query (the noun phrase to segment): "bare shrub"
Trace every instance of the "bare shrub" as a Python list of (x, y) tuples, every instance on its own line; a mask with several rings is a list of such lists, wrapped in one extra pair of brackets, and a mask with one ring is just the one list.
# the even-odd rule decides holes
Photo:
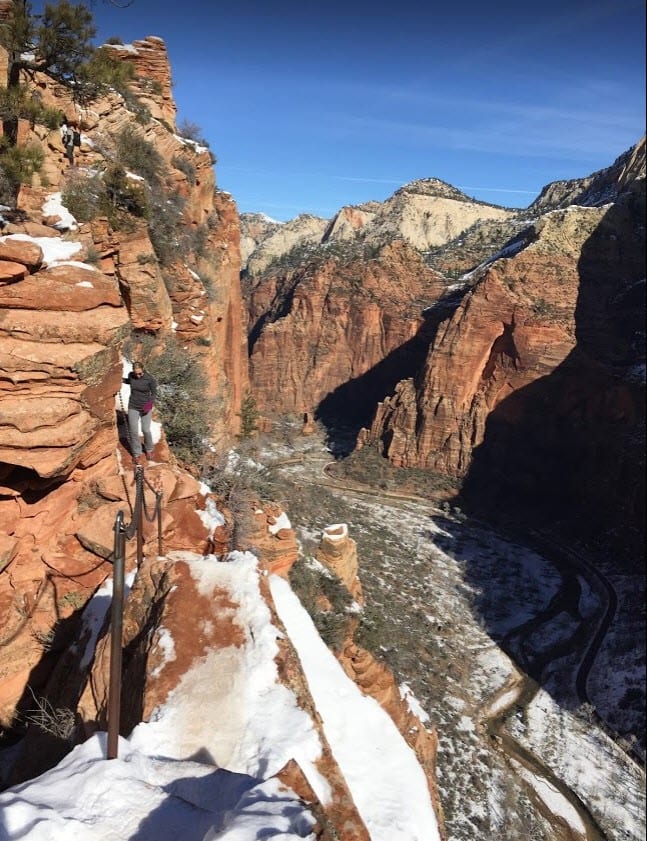
[(28, 686), (36, 707), (25, 714), (26, 719), (43, 731), (65, 741), (71, 741), (75, 729), (76, 719), (74, 711), (65, 707), (56, 708), (44, 697), (37, 697), (32, 689)]

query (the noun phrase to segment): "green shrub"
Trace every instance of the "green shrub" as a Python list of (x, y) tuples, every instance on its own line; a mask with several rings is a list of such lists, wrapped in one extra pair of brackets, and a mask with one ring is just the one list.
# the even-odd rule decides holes
[(114, 228), (120, 228), (119, 217), (113, 218), (114, 214), (110, 215), (110, 210), (122, 211), (132, 216), (148, 219), (150, 215), (150, 206), (147, 193), (146, 185), (129, 177), (121, 165), (112, 163), (108, 166), (104, 174), (103, 181), (109, 206), (106, 208)]
[(106, 202), (106, 191), (104, 183), (99, 175), (89, 175), (84, 172), (71, 170), (67, 174), (62, 190), (62, 202), (78, 222), (90, 221), (101, 214)]
[(113, 90), (125, 96), (129, 94), (129, 87), (135, 78), (134, 65), (130, 62), (121, 60), (110, 47), (102, 47), (94, 51), (89, 61), (80, 68), (77, 76), (75, 94), (77, 100), (83, 103), (89, 103)]
[(259, 414), (255, 398), (248, 393), (243, 399), (241, 405), (241, 410), (239, 414), (241, 421), (241, 425), (239, 437), (243, 439), (252, 437), (256, 432), (258, 428), (258, 424)]
[(166, 438), (175, 455), (184, 463), (197, 466), (202, 462), (207, 448), (210, 431), (211, 405), (206, 395), (207, 381), (202, 364), (173, 338), (168, 338), (161, 348), (151, 339), (143, 341), (141, 357), (150, 372), (158, 382), (158, 388), (156, 404), (161, 418)]
[(188, 238), (188, 233), (182, 226), (185, 200), (177, 194), (168, 195), (159, 185), (152, 190), (149, 220), (149, 235), (156, 255), (162, 266), (169, 266), (175, 261), (185, 257), (189, 247)]
[(0, 118), (4, 121), (21, 119), (27, 119), (31, 122), (32, 126), (36, 124), (43, 125), (52, 130), (59, 127), (62, 115), (59, 109), (44, 106), (38, 93), (22, 85), (12, 87), (0, 88)]
[(123, 168), (116, 164), (109, 164), (103, 175), (71, 171), (67, 174), (62, 191), (62, 202), (79, 222), (90, 221), (100, 216), (106, 216), (113, 230), (132, 230), (135, 218), (148, 219), (150, 212), (148, 189), (144, 183), (129, 178)]
[(148, 124), (152, 119), (152, 115), (149, 109), (131, 90), (121, 92), (127, 108), (134, 114), (135, 120), (139, 125), (144, 126)]
[(115, 137), (115, 149), (118, 163), (126, 169), (144, 178), (148, 183), (152, 187), (160, 184), (162, 175), (164, 171), (164, 161), (153, 145), (142, 136), (141, 132), (131, 126), (127, 126)]
[(24, 146), (12, 146), (3, 148), (0, 154), (0, 168), (11, 187), (16, 190), (20, 184), (30, 184), (34, 174), (40, 170), (44, 159), (43, 149), (38, 144), (28, 144)]

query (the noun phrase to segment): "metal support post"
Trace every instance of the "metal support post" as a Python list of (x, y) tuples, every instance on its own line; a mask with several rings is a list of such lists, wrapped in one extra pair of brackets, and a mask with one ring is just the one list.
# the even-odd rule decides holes
[(141, 568), (143, 560), (144, 534), (144, 502), (143, 498), (144, 488), (144, 476), (143, 469), (140, 465), (136, 472), (136, 500), (134, 516), (136, 520), (136, 539), (137, 569)]
[(119, 511), (116, 518), (114, 528), (113, 581), (113, 589), (111, 617), (111, 643), (108, 712), (108, 730), (107, 759), (117, 758), (120, 723), (122, 657), (123, 619), (124, 584), (125, 574), (125, 536), (123, 511)]
[(157, 519), (158, 541), (158, 555), (162, 556), (163, 552), (162, 533), (162, 510), (161, 508), (162, 494), (159, 490), (156, 494), (156, 513)]

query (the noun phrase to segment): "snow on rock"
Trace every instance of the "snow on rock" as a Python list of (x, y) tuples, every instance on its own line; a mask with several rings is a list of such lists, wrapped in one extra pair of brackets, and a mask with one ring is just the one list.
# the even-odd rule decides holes
[(276, 773), (291, 759), (296, 760), (319, 799), (325, 804), (330, 798), (329, 786), (314, 765), (322, 753), (320, 741), (309, 716), (299, 708), (291, 691), (279, 682), (276, 664), (278, 630), (272, 625), (270, 612), (259, 591), (257, 560), (251, 553), (233, 552), (227, 556), (227, 563), (219, 563), (214, 556), (200, 556), (187, 552), (173, 552), (168, 557), (187, 562), (200, 595), (211, 597), (215, 589), (225, 589), (236, 606), (236, 622), (245, 631), (246, 643), (240, 647), (234, 645), (209, 651), (191, 666), (171, 692), (166, 702), (154, 711), (149, 722), (137, 725), (130, 738), (132, 745), (145, 754), (185, 760), (199, 752), (209, 755), (216, 764), (237, 773), (266, 778)]
[(348, 537), (348, 526), (344, 523), (330, 525), (324, 528), (324, 533), (327, 538), (332, 541), (336, 541), (344, 539)]
[(44, 217), (59, 217), (60, 221), (51, 226), (59, 230), (77, 230), (77, 223), (75, 218), (63, 204), (61, 192), (56, 192), (48, 196), (42, 207), (42, 212)]
[(309, 830), (314, 824), (313, 817), (288, 788), (275, 779), (260, 782), (250, 777), (190, 761), (163, 761), (144, 755), (121, 738), (118, 759), (106, 760), (106, 734), (100, 733), (74, 749), (56, 768), (27, 783), (0, 794), (0, 841), (28, 838), (32, 841), (124, 841), (135, 838), (163, 841), (229, 841), (265, 837), (315, 840)]
[[(225, 524), (225, 517), (218, 509), (214, 498), (207, 498), (205, 505), (205, 510), (197, 510), (198, 515), (204, 524), (208, 531), (210, 539), (212, 538), (216, 528)], [(211, 493), (210, 489), (205, 485), (204, 494)]]
[(402, 683), (399, 687), (400, 694), (402, 698), (407, 704), (408, 709), (424, 724), (429, 721), (429, 716), (418, 701), (410, 687), (406, 683)]
[[(64, 240), (57, 237), (34, 237), (24, 234), (10, 234), (0, 239), (0, 241), (13, 240), (33, 242), (41, 248), (43, 255), (43, 267), (51, 267), (70, 260), (76, 254), (83, 248), (81, 242), (73, 242)], [(85, 269), (90, 269), (89, 265), (82, 263), (77, 263)]]
[(389, 716), (374, 699), (364, 696), (357, 687), (345, 674), (332, 653), (321, 639), (312, 621), (285, 580), (273, 575), (270, 579), (271, 591), (279, 614), (297, 651), (329, 743), (351, 791), (355, 803), (373, 841), (437, 841), (440, 836), (425, 776), (413, 752), (406, 743)]
[(292, 529), (291, 523), (286, 513), (282, 512), (277, 518), (276, 516), (275, 522), (268, 525), (268, 529), (271, 534), (276, 534), (282, 529)]

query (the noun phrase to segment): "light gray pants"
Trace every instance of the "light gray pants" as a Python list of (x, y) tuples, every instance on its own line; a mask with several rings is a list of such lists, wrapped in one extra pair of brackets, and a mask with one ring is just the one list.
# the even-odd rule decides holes
[(139, 424), (141, 420), (141, 429), (144, 439), (144, 449), (148, 455), (153, 451), (154, 447), (151, 431), (152, 411), (142, 415), (138, 410), (128, 408), (128, 415), (129, 434), (133, 457), (139, 457), (142, 453), (142, 448), (140, 439)]

